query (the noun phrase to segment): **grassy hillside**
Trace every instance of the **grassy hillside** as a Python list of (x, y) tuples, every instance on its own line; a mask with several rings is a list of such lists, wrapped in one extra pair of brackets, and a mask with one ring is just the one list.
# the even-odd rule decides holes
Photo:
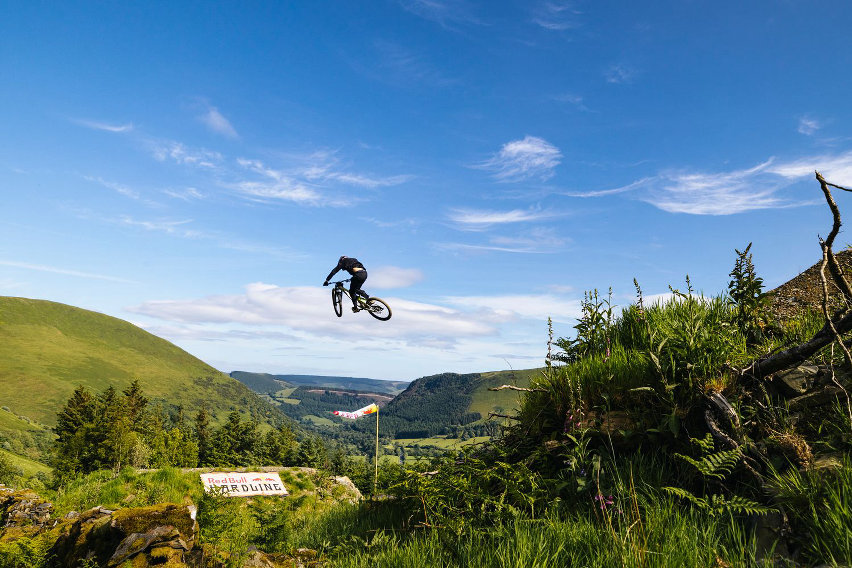
[(512, 415), (516, 414), (519, 407), (522, 392), (509, 390), (494, 391), (488, 390), (506, 384), (523, 388), (528, 387), (532, 377), (538, 376), (542, 372), (541, 368), (515, 371), (502, 371), (482, 373), (471, 392), (471, 400), (467, 411), (471, 413), (478, 413), (485, 419), (492, 413)]
[[(54, 424), (57, 412), (79, 384), (98, 393), (111, 385), (120, 391), (135, 379), (139, 380), (147, 397), (168, 407), (182, 405), (189, 416), (206, 406), (216, 423), (223, 421), (231, 409), (256, 416), (263, 422), (279, 419), (280, 415), (273, 406), (261, 400), (245, 386), (167, 341), (122, 320), (102, 314), (48, 301), (0, 296), (0, 401), (15, 415), (50, 426)], [(4, 427), (0, 412), (0, 430)]]

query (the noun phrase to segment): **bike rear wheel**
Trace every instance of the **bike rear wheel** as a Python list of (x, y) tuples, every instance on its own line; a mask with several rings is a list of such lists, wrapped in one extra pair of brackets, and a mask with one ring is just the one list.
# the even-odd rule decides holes
[(335, 287), (331, 292), (334, 311), (338, 317), (342, 317), (343, 310), (342, 305), (342, 290)]
[(391, 318), (392, 314), (391, 308), (389, 306), (385, 301), (379, 298), (371, 297), (367, 302), (367, 309), (371, 316), (381, 321), (386, 321)]

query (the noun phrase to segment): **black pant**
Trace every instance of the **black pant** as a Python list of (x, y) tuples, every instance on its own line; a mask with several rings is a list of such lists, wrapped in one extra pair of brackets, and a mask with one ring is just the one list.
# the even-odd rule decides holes
[(355, 272), (352, 276), (349, 291), (354, 307), (357, 307), (357, 299), (358, 295), (362, 296), (365, 300), (370, 298), (361, 288), (367, 278), (367, 270), (361, 270)]

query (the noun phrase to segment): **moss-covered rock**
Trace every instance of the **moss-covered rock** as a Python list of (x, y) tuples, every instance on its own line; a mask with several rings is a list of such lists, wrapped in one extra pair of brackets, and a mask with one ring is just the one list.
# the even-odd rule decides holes
[(147, 507), (121, 509), (114, 512), (111, 519), (111, 527), (124, 535), (125, 537), (133, 533), (145, 533), (159, 526), (171, 526), (176, 528), (181, 534), (189, 546), (194, 542), (197, 531), (197, 524), (194, 517), (194, 509), (187, 505), (172, 503), (164, 503)]

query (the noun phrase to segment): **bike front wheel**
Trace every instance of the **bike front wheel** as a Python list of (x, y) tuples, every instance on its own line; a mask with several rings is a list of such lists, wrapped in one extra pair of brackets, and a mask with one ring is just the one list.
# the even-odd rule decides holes
[(391, 318), (392, 314), (391, 308), (389, 306), (385, 301), (379, 298), (371, 297), (367, 302), (367, 309), (372, 317), (382, 321), (386, 321)]
[(343, 310), (342, 305), (342, 292), (339, 288), (334, 288), (331, 293), (332, 297), (332, 301), (335, 314), (339, 317), (342, 317)]

